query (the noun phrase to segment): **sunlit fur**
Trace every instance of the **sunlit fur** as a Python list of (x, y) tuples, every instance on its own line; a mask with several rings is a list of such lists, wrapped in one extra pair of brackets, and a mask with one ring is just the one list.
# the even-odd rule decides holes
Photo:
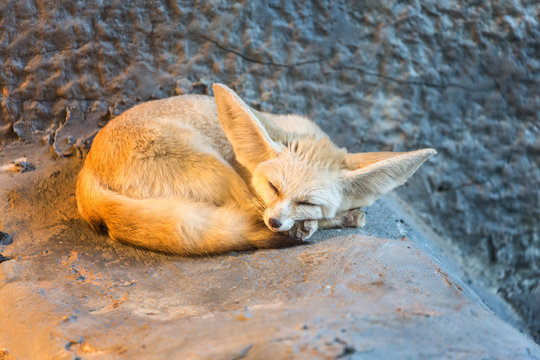
[[(144, 103), (134, 107), (112, 120), (97, 134), (78, 179), (77, 196), (79, 212), (96, 231), (106, 230), (112, 238), (153, 250), (182, 254), (208, 254), (245, 249), (278, 246), (288, 241), (285, 234), (304, 241), (319, 227), (363, 225), (364, 219), (359, 207), (368, 205), (383, 193), (404, 182), (435, 150), (427, 149), (404, 153), (382, 153), (348, 154), (334, 145), (320, 128), (308, 119), (294, 115), (274, 115), (250, 109), (231, 89), (217, 83), (214, 87), (215, 98), (197, 95), (186, 95)], [(269, 219), (279, 220), (280, 227), (270, 227)], [(279, 190), (277, 194), (269, 182)]]

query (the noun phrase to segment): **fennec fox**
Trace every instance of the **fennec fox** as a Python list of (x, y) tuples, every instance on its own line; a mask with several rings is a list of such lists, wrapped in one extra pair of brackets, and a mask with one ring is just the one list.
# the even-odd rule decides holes
[(350, 154), (334, 145), (325, 133), (309, 119), (294, 115), (275, 115), (257, 111), (249, 107), (230, 88), (217, 83), (213, 87), (215, 96), (185, 95), (147, 102), (133, 107), (109, 122), (97, 135), (78, 178), (77, 199), (79, 212), (96, 231), (106, 230), (112, 238), (148, 249), (179, 254), (210, 254), (244, 249), (273, 247), (288, 243), (290, 239), (305, 240), (318, 228), (345, 226), (360, 227), (366, 222), (360, 208), (369, 205), (382, 194), (401, 184), (428, 158), (436, 153), (432, 148), (403, 153), (383, 152)]

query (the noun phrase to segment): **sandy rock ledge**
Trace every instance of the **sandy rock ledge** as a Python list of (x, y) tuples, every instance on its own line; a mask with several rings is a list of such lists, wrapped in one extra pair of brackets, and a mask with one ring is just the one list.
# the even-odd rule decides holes
[(0, 152), (0, 163), (7, 163), (12, 154), (24, 152), (36, 170), (22, 173), (0, 172), (0, 203), (2, 232), (13, 237), (0, 246), (0, 358), (9, 359), (151, 359), (298, 359), (369, 358), (432, 359), (539, 359), (540, 351), (538, 345), (494, 314), (453, 272), (426, 253), (418, 240), (423, 235), (410, 225), (400, 209), (384, 200), (368, 209), (367, 226), (362, 230), (321, 232), (310, 244), (293, 248), (238, 253), (206, 258), (185, 258), (156, 254), (114, 243), (105, 237), (95, 235), (77, 215), (74, 194), (75, 177), (82, 163), (78, 158), (52, 160), (43, 149), (16, 144)]

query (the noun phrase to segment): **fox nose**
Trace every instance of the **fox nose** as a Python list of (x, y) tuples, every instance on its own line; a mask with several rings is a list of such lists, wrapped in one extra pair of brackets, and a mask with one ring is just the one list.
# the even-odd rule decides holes
[(271, 217), (268, 221), (271, 227), (276, 229), (281, 227), (282, 225), (282, 224), (279, 220), (272, 218)]

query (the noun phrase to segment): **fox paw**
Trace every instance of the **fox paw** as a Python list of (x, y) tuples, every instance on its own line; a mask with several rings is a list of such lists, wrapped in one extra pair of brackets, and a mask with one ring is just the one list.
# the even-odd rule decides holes
[(343, 226), (346, 227), (362, 227), (364, 226), (366, 222), (365, 215), (363, 211), (357, 208), (358, 209), (353, 209), (346, 211), (343, 217)]
[(315, 220), (307, 220), (303, 221), (297, 221), (289, 231), (288, 235), (295, 239), (304, 241), (311, 237), (318, 228), (318, 222)]

